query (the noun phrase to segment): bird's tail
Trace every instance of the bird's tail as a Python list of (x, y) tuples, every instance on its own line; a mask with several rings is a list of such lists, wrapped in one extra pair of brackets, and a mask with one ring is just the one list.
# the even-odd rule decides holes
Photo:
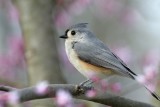
[(138, 80), (137, 81), (137, 77), (139, 75), (137, 75), (133, 77), (135, 78), (134, 79), (144, 86), (150, 93), (153, 97), (160, 101), (160, 97), (157, 93), (156, 95), (156, 92), (151, 89), (147, 87), (148, 86), (142, 83)]
[(148, 88), (146, 88), (148, 87), (144, 85), (145, 88), (150, 92), (153, 97), (160, 101), (160, 96), (155, 93), (157, 92), (152, 91)]

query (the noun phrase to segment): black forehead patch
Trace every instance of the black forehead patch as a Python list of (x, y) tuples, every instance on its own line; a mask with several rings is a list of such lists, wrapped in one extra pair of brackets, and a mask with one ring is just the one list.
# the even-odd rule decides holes
[(69, 30), (68, 28), (65, 32), (65, 34), (66, 36)]
[(76, 28), (74, 29), (79, 28), (83, 28), (81, 29), (87, 28), (88, 23), (80, 23), (76, 24), (70, 27), (70, 29), (73, 29)]

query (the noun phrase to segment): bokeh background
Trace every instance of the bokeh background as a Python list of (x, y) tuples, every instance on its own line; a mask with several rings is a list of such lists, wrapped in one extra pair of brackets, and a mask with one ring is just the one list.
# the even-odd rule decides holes
[[(59, 39), (60, 35), (64, 34), (65, 30), (71, 25), (83, 22), (87, 22), (89, 27), (96, 35), (100, 39), (115, 53), (135, 72), (140, 75), (140, 80), (142, 83), (146, 79), (152, 83), (148, 83), (149, 87), (154, 88), (160, 96), (160, 76), (159, 72), (160, 60), (160, 0), (0, 0), (0, 84), (12, 86), (19, 88), (35, 85), (44, 81), (48, 81), (48, 83), (72, 83), (77, 84), (87, 79), (81, 75), (70, 63), (67, 58), (64, 47), (64, 40)], [(120, 96), (123, 96), (135, 100), (150, 103), (154, 105), (160, 105), (146, 90), (145, 88), (141, 86), (136, 82), (132, 80), (116, 76), (106, 80), (106, 84), (110, 84), (106, 91), (110, 91)], [(27, 103), (19, 106), (35, 106), (44, 107), (53, 106), (53, 99), (48, 100), (38, 101)], [(91, 103), (82, 103), (86, 106), (104, 106)]]

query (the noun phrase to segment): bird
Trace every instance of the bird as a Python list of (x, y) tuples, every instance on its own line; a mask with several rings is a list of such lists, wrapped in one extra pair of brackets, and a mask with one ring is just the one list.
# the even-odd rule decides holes
[[(65, 39), (65, 50), (68, 58), (71, 64), (82, 74), (89, 79), (86, 81), (90, 80), (90, 74), (94, 74), (95, 75), (101, 79), (107, 78), (108, 76), (117, 75), (130, 78), (131, 79), (136, 80), (136, 78), (138, 75), (129, 68), (120, 58), (109, 49), (105, 43), (104, 43), (93, 34), (88, 27), (88, 23), (79, 23), (74, 25), (73, 25), (68, 28), (63, 35), (62, 35), (59, 37)], [(145, 88), (150, 92), (153, 97), (160, 101), (160, 97), (152, 90), (151, 90), (146, 86), (144, 85)]]

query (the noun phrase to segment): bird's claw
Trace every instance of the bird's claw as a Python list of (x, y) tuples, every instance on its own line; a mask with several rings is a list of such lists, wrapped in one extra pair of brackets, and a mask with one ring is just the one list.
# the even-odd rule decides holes
[(85, 94), (86, 91), (94, 89), (94, 88), (91, 83), (93, 82), (89, 80), (87, 80), (83, 82), (78, 85), (77, 85), (76, 89), (79, 94)]

